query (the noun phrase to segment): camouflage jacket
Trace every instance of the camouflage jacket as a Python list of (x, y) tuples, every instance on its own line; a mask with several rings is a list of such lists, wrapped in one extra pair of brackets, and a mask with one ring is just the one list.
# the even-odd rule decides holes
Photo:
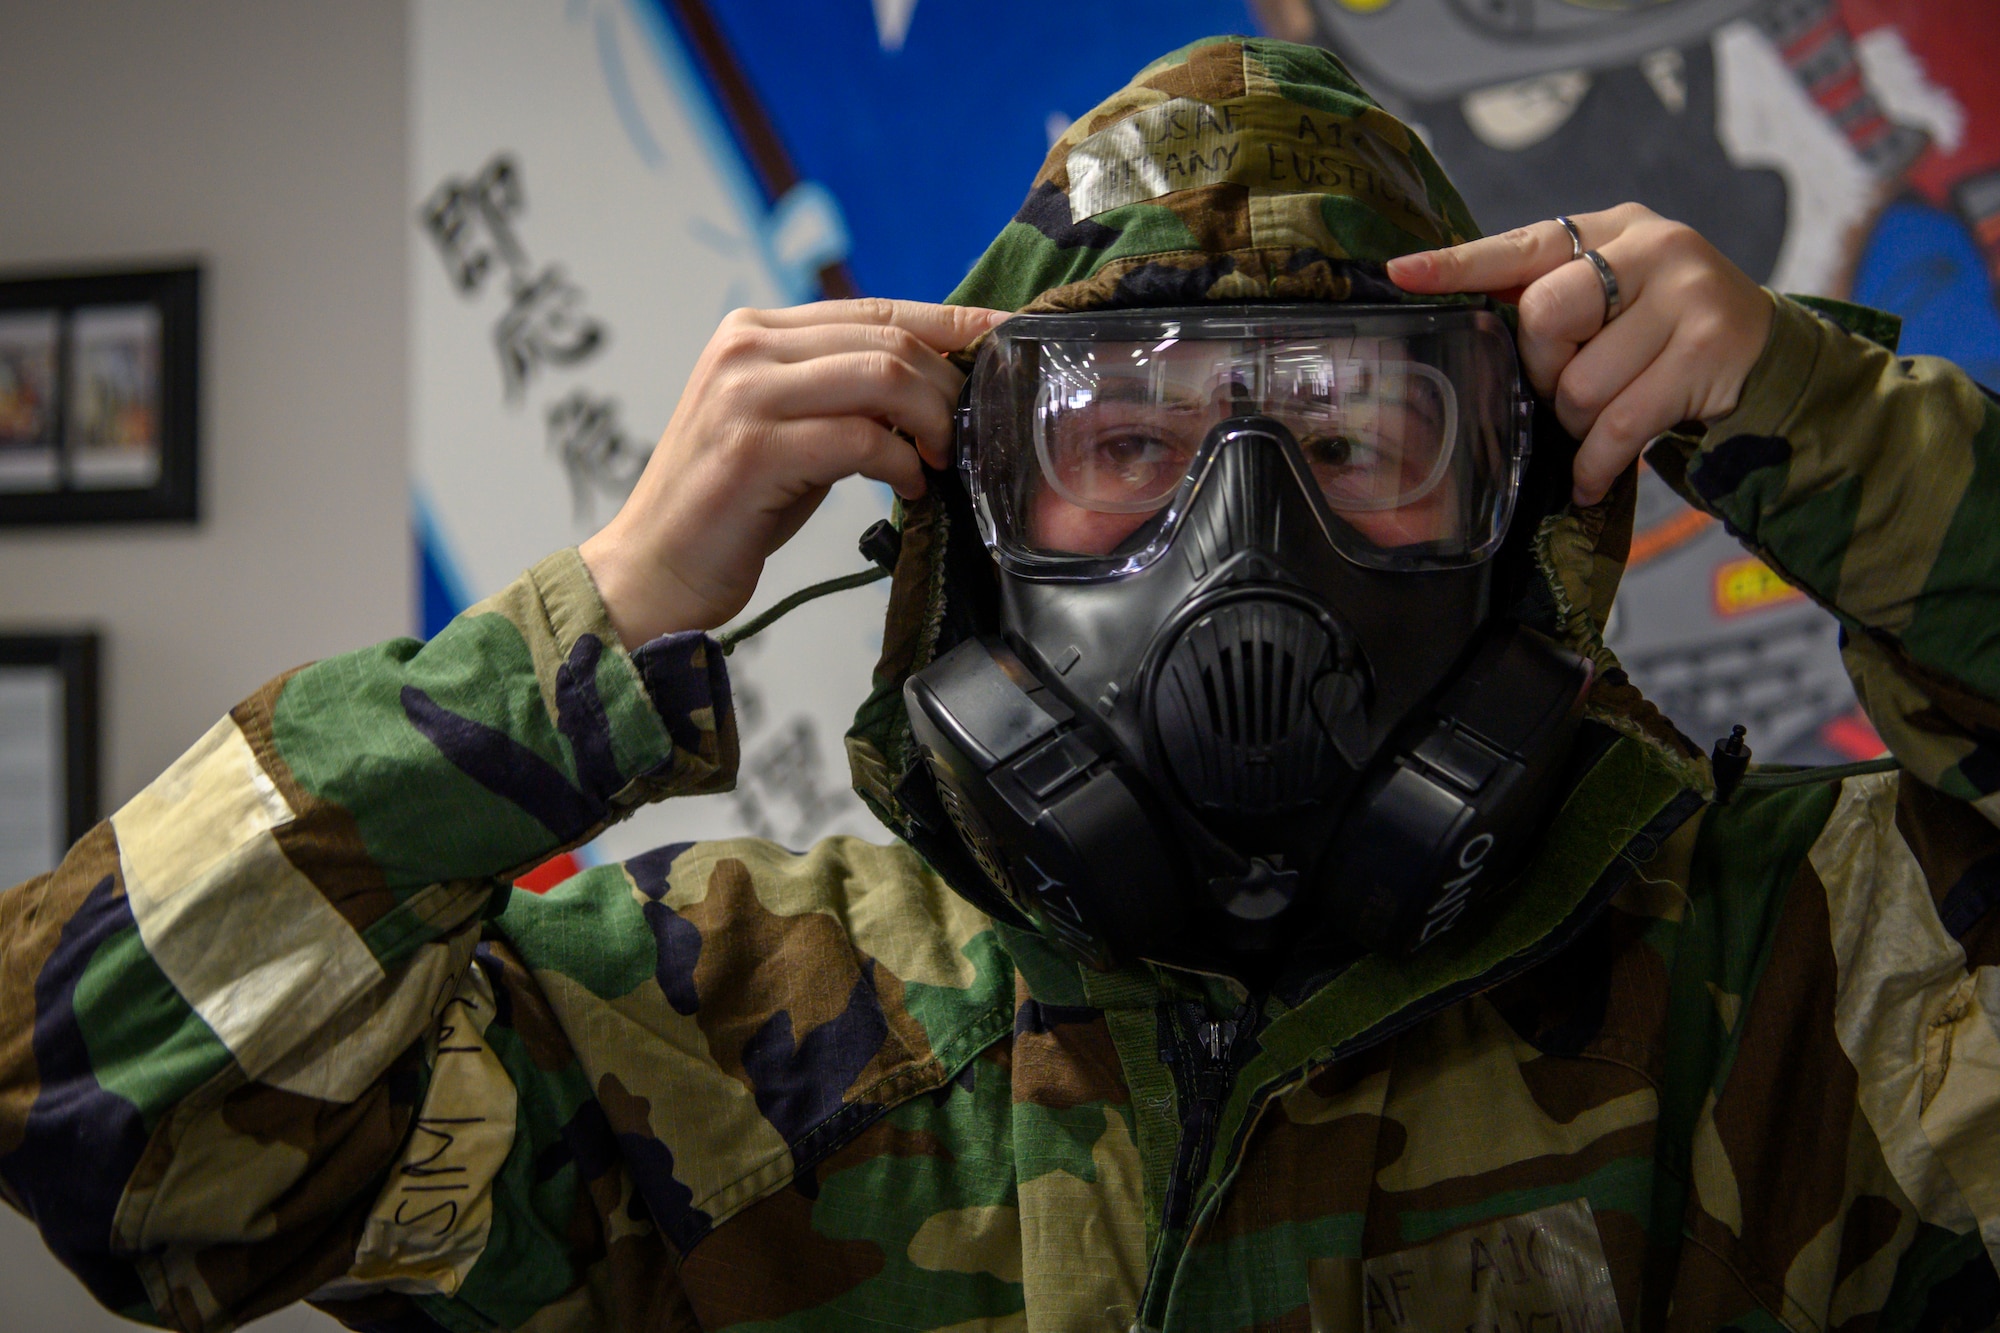
[[(1226, 981), (1149, 968), (1082, 969), (995, 901), (987, 916), (945, 886), (951, 859), (901, 802), (909, 763), (885, 702), (949, 624), (949, 512), (928, 502), (908, 511), (880, 682), (851, 742), (858, 787), (932, 856), (839, 838), (798, 854), (748, 839), (690, 844), (591, 869), (542, 897), (508, 890), (512, 876), (652, 799), (727, 786), (737, 754), (725, 672), (711, 640), (675, 635), (626, 654), (576, 554), (560, 552), (425, 644), (402, 640), (301, 669), (258, 691), (43, 877), (0, 894), (0, 1190), (104, 1303), (139, 1320), (211, 1333), (302, 1298), (365, 1330), (968, 1329), (1966, 1329), (1989, 1326), (2000, 1302), (2000, 672), (2000, 407), (1951, 366), (1894, 354), (1781, 299), (1770, 344), (1730, 417), (1655, 446), (1653, 465), (1842, 620), (1848, 666), (1895, 760), (1843, 770), (1754, 773), (1718, 807), (1704, 758), (1636, 695), (1599, 636), (1623, 559), (1633, 487), (1540, 525), (1538, 623), (1599, 660), (1589, 763), (1518, 881), (1474, 923), (1407, 961), (1372, 957), (1253, 996)], [(1126, 255), (1075, 266), (1071, 284), (1228, 287), (1268, 295), (1353, 277), (1321, 252), (1229, 250), (1234, 267)], [(1061, 263), (1126, 243), (1105, 223), (1080, 240), (1037, 186), (1022, 226)]]

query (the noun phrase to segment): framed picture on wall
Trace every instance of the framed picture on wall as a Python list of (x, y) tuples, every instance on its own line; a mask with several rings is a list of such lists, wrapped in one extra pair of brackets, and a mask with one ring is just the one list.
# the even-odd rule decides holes
[(0, 525), (124, 522), (194, 522), (197, 517), (197, 356), (200, 273), (193, 266), (180, 268), (0, 278)]
[(99, 637), (93, 632), (0, 634), (0, 890), (53, 868), (70, 846), (94, 825), (99, 816)]

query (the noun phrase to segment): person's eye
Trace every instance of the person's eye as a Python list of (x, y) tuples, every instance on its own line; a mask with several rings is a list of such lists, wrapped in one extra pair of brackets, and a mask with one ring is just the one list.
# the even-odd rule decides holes
[(1135, 479), (1151, 475), (1171, 465), (1177, 454), (1170, 443), (1158, 436), (1136, 432), (1122, 432), (1100, 437), (1093, 445), (1096, 466), (1125, 477)]
[(1382, 451), (1378, 445), (1348, 433), (1312, 436), (1301, 442), (1302, 451), (1310, 465), (1316, 470), (1335, 469), (1349, 470), (1374, 466), (1380, 459)]

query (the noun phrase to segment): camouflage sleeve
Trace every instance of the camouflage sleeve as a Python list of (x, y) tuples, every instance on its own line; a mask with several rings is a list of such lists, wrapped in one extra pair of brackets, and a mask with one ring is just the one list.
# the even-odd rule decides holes
[(1699, 438), (1670, 434), (1648, 458), (1687, 499), (1719, 517), (1774, 569), (1835, 613), (1843, 627), (1843, 655), (1863, 705), (1895, 756), (1920, 779), (2000, 820), (2000, 403), (1952, 364), (1932, 357), (1904, 357), (1847, 331), (1796, 302), (1780, 297), (1769, 345), (1745, 385), (1740, 404)]
[(450, 1134), (494, 1133), (515, 1115), (513, 1087), (481, 1048), (491, 988), (469, 964), (482, 920), (505, 905), (510, 878), (654, 797), (726, 786), (736, 758), (725, 671), (702, 635), (669, 636), (628, 655), (621, 649), (579, 557), (563, 551), (423, 644), (403, 639), (306, 667), (272, 683), (232, 711), (148, 787), (76, 845), (53, 873), (0, 893), (0, 1196), (35, 1220), (52, 1249), (107, 1306), (132, 1318), (198, 1331), (230, 1327), (350, 1275), (391, 1165), (437, 1111), (425, 1099), (440, 1060), (487, 1060), (489, 1105), (461, 1107)]

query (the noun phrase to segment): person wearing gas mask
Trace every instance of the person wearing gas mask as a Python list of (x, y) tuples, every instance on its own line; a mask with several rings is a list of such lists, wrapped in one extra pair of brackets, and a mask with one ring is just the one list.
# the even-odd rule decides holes
[[(1886, 318), (1767, 295), (1689, 231), (1631, 206), (1482, 239), (1429, 154), (1322, 50), (1226, 37), (1161, 59), (1057, 142), (1022, 209), (944, 307), (872, 300), (732, 315), (707, 349), (631, 503), (581, 550), (556, 554), (424, 645), (401, 641), (301, 669), (250, 698), (48, 875), (0, 896), (0, 1183), (101, 1301), (141, 1320), (214, 1331), (304, 1297), (360, 1329), (1282, 1329), (1986, 1327), (2000, 1309), (2000, 999), (1994, 967), (2000, 724), (2000, 406), (1948, 364), (1895, 359)], [(746, 838), (666, 848), (527, 896), (509, 879), (650, 799), (726, 786), (736, 757), (726, 675), (713, 639), (830, 483), (859, 472), (902, 496), (884, 655), (848, 742), (858, 789), (903, 841), (832, 840), (798, 853)], [(1743, 773), (1740, 741), (1708, 755), (1638, 697), (1601, 641), (1628, 536), (1637, 457), (1842, 619), (1850, 669), (1894, 759), (1844, 770)]]

